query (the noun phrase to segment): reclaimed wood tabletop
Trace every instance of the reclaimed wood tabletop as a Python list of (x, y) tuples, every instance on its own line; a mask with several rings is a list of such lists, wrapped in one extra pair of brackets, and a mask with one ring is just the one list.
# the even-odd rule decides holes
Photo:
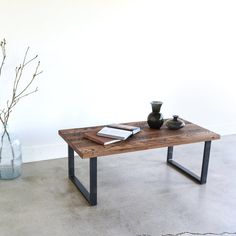
[(140, 132), (132, 136), (126, 140), (105, 146), (101, 145), (89, 140), (84, 137), (84, 133), (89, 132), (97, 132), (106, 125), (98, 126), (81, 128), (63, 129), (58, 131), (59, 134), (74, 151), (82, 158), (90, 158), (115, 154), (144, 150), (165, 147), (173, 146), (198, 142), (202, 142), (214, 140), (219, 139), (220, 135), (199, 126), (188, 121), (184, 120), (186, 126), (178, 130), (170, 130), (164, 125), (159, 129), (150, 129), (146, 121), (123, 123), (128, 125), (137, 126), (141, 128)]

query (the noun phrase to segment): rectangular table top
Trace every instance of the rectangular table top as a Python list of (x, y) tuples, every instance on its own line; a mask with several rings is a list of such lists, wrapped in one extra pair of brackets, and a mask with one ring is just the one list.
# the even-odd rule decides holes
[(220, 135), (194, 124), (188, 121), (185, 121), (186, 126), (178, 130), (170, 130), (164, 125), (159, 129), (150, 129), (146, 121), (141, 121), (137, 122), (124, 123), (126, 124), (140, 127), (141, 131), (128, 139), (123, 141), (105, 146), (96, 143), (83, 137), (85, 132), (95, 131), (99, 131), (103, 126), (96, 126), (92, 127), (78, 128), (59, 130), (58, 133), (75, 152), (82, 158), (90, 158), (128, 152), (157, 148), (193, 143), (198, 142), (215, 140), (220, 138)]

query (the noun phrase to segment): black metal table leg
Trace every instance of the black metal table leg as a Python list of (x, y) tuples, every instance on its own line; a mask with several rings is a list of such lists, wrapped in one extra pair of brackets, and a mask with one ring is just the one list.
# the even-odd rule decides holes
[(97, 158), (90, 158), (90, 204), (92, 205), (96, 205), (97, 203)]
[(204, 147), (203, 160), (202, 164), (201, 177), (200, 182), (201, 184), (205, 184), (207, 180), (207, 178), (208, 168), (210, 155), (211, 141), (206, 141)]
[(74, 151), (69, 145), (68, 148), (68, 177), (71, 178), (69, 177), (74, 176)]
[(88, 191), (80, 181), (74, 174), (74, 151), (68, 144), (68, 172), (69, 178), (74, 184), (82, 194), (89, 203), (92, 206), (97, 205), (97, 157), (91, 158), (90, 158), (89, 162), (90, 162), (89, 166), (90, 172), (90, 192), (88, 192)]
[(190, 178), (196, 182), (200, 184), (205, 184), (207, 180), (208, 167), (210, 154), (211, 142), (212, 141), (205, 141), (203, 156), (201, 172), (201, 176), (200, 177), (186, 168), (175, 161), (173, 159), (173, 146), (168, 147), (167, 158), (167, 163), (174, 167), (176, 169)]

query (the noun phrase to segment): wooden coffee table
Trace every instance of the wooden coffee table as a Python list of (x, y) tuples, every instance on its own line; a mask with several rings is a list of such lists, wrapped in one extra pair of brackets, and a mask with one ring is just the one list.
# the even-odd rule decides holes
[[(169, 130), (163, 125), (160, 130), (150, 129), (146, 121), (137, 122), (125, 123), (126, 124), (140, 127), (141, 131), (128, 139), (124, 141), (105, 146), (93, 142), (84, 138), (84, 132), (99, 131), (103, 126), (90, 127), (69, 129), (59, 130), (59, 135), (65, 140), (68, 145), (68, 174), (70, 179), (84, 196), (90, 205), (97, 205), (97, 157), (109, 155), (143, 150), (166, 147), (168, 148), (167, 153), (167, 163), (175, 168), (199, 184), (205, 184), (207, 180), (208, 166), (210, 153), (211, 141), (220, 138), (220, 135), (187, 121), (185, 121), (186, 126), (184, 128), (177, 130)], [(201, 172), (200, 177), (173, 160), (173, 146), (178, 145), (187, 144), (196, 142), (205, 142), (204, 147)], [(90, 162), (90, 191), (88, 191), (74, 174), (74, 151), (83, 159), (89, 158)]]

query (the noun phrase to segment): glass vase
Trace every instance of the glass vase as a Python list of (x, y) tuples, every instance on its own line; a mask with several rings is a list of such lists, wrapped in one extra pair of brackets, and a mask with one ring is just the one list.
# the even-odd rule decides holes
[(20, 142), (13, 133), (8, 132), (8, 130), (4, 130), (0, 132), (0, 179), (14, 179), (20, 176), (22, 172), (22, 155), (21, 146)]

